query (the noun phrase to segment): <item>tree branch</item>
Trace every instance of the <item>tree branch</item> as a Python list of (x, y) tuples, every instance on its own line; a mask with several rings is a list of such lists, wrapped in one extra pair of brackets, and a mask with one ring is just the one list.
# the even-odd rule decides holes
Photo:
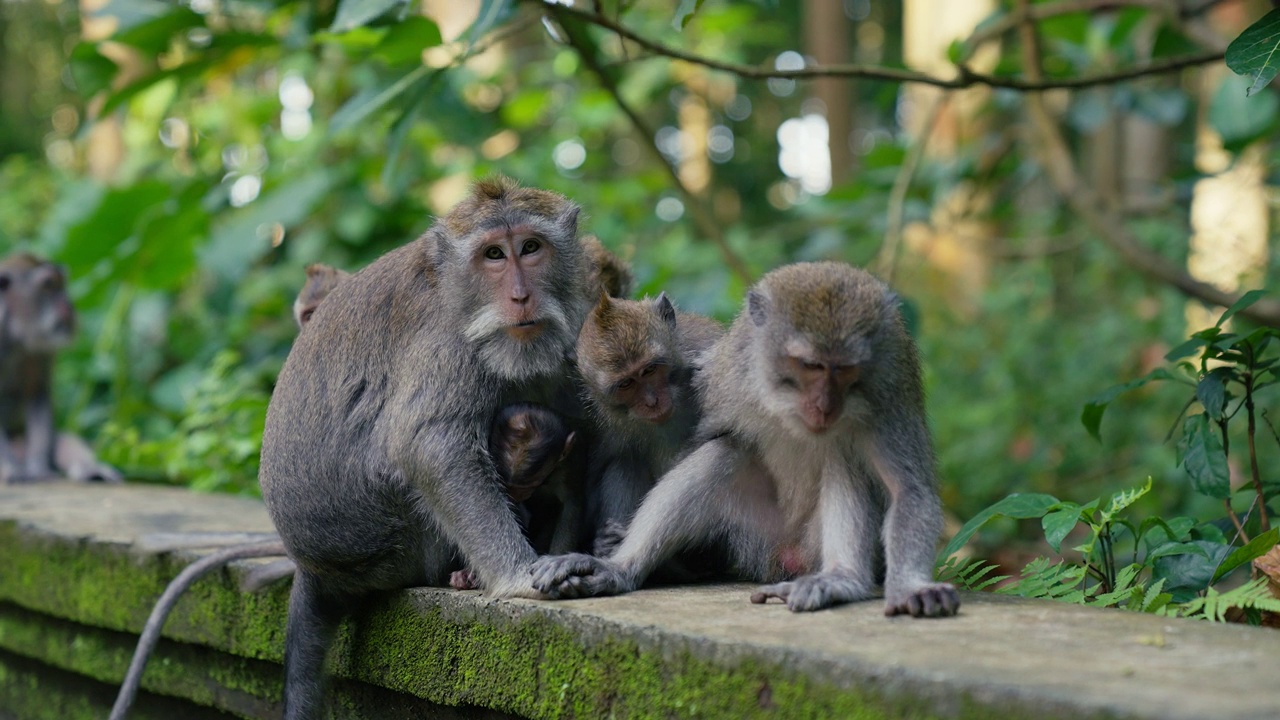
[(548, 6), (564, 29), (566, 38), (601, 85), (612, 97), (615, 103), (628, 118), (636, 131), (642, 136), (642, 143), (665, 170), (681, 195), (699, 233), (713, 242), (730, 270), (743, 282), (748, 285), (754, 282), (754, 276), (746, 264), (728, 244), (721, 225), (716, 220), (702, 197), (690, 190), (681, 179), (678, 171), (661, 152), (655, 143), (656, 132), (638, 112), (622, 97), (615, 79), (602, 65), (594, 49), (578, 30), (564, 21), (582, 13), (557, 5)]
[(1219, 61), (1224, 53), (1213, 50), (1152, 62), (1145, 65), (1118, 71), (1068, 78), (1025, 80), (1019, 78), (978, 73), (961, 65), (956, 78), (944, 78), (912, 70), (857, 64), (813, 65), (797, 70), (780, 70), (712, 59), (674, 48), (642, 36), (604, 15), (557, 4), (548, 0), (522, 0), (536, 4), (560, 18), (570, 17), (608, 30), (656, 55), (730, 73), (747, 79), (768, 79), (775, 78), (800, 80), (827, 77), (860, 78), (904, 83), (911, 82), (952, 89), (982, 86), (1027, 91), (1067, 88), (1080, 88), (1117, 83), (1144, 76), (1162, 74)]
[[(1082, 183), (1066, 141), (1046, 107), (1040, 93), (1028, 93), (1024, 99), (1036, 141), (1032, 143), (1054, 187), (1072, 209), (1098, 237), (1132, 267), (1151, 278), (1173, 286), (1188, 296), (1216, 305), (1231, 306), (1240, 296), (1227, 292), (1193, 277), (1182, 267), (1146, 247), (1125, 228), (1120, 219), (1103, 205), (1087, 184)], [(1034, 24), (1028, 20), (1019, 30), (1025, 71), (1031, 82), (1037, 82), (1041, 76), (1039, 47)], [(1265, 299), (1240, 312), (1254, 322), (1280, 328), (1280, 300)], [(1020, 0), (1020, 6), (1025, 6), (1026, 0)]]

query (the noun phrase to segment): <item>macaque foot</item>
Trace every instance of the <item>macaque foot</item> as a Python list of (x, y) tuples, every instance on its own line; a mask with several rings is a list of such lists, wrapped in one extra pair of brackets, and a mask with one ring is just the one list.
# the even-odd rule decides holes
[(927, 583), (910, 589), (886, 591), (885, 616), (908, 614), (914, 617), (943, 617), (956, 615), (960, 605), (960, 600), (954, 586), (948, 583)]
[(536, 560), (531, 571), (534, 588), (545, 594), (551, 599), (568, 599), (625, 593), (633, 590), (634, 586), (616, 565), (604, 559), (584, 554), (571, 554), (556, 556), (543, 556)]
[(815, 573), (799, 577), (794, 580), (761, 587), (751, 596), (750, 601), (755, 604), (764, 604), (771, 598), (783, 600), (790, 611), (797, 612), (814, 611), (850, 602), (867, 599), (871, 596), (869, 584), (841, 574), (831, 573)]
[(459, 590), (476, 590), (482, 588), (478, 574), (472, 568), (466, 568), (462, 570), (452, 572), (449, 583), (452, 588)]
[(623, 540), (627, 529), (625, 524), (617, 520), (608, 520), (599, 531), (593, 543), (592, 554), (602, 558), (611, 556)]

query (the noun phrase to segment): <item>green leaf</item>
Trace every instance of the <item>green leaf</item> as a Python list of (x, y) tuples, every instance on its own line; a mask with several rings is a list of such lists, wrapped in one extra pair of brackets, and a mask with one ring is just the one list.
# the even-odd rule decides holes
[(82, 98), (88, 99), (100, 91), (108, 88), (118, 69), (115, 63), (99, 53), (95, 45), (83, 42), (76, 45), (71, 54), (70, 61), (70, 71), (78, 92)]
[(391, 188), (402, 153), (406, 139), (428, 97), (435, 80), (441, 76), (440, 71), (430, 75), (417, 84), (412, 92), (402, 115), (397, 119), (388, 133), (385, 165), (381, 177), (384, 185)]
[(353, 127), (361, 121), (394, 99), (431, 71), (428, 66), (420, 66), (409, 72), (390, 85), (380, 90), (368, 90), (358, 93), (337, 110), (330, 119), (329, 132), (334, 133)]
[(1195, 542), (1171, 542), (1160, 545), (1154, 549), (1146, 556), (1145, 561), (1149, 564), (1155, 560), (1164, 557), (1188, 554), (1196, 554), (1206, 558), (1209, 557), (1205, 549)]
[(335, 180), (336, 172), (320, 169), (299, 178), (262, 196), (237, 212), (224, 214), (214, 229), (209, 241), (200, 248), (200, 260), (203, 266), (226, 278), (238, 279), (250, 264), (270, 251), (270, 241), (259, 232), (273, 223), (279, 223), (286, 229), (303, 221), (327, 193)]
[(1041, 517), (1051, 508), (1060, 502), (1051, 495), (1035, 493), (1019, 493), (1010, 495), (985, 509), (976, 515), (960, 529), (938, 556), (943, 560), (956, 552), (984, 525), (992, 519), (998, 517), (1007, 517), (1017, 519)]
[[(1225, 311), (1216, 323), (1216, 327), (1220, 327), (1237, 313), (1254, 304), (1267, 295), (1264, 290), (1256, 289), (1245, 293)], [(1273, 11), (1273, 14), (1280, 11)]]
[(1280, 96), (1274, 93), (1262, 93), (1248, 98), (1245, 93), (1246, 79), (1236, 75), (1224, 75), (1221, 83), (1210, 102), (1208, 117), (1210, 124), (1221, 136), (1228, 149), (1239, 148), (1269, 131), (1280, 109)]
[(421, 63), (423, 50), (440, 45), (442, 41), (440, 30), (435, 22), (420, 16), (412, 16), (392, 27), (374, 49), (373, 56), (390, 66)]
[(508, 19), (512, 13), (512, 5), (511, 0), (482, 0), (481, 7), (477, 18), (466, 32), (468, 45), (473, 45), (486, 33)]
[(1201, 348), (1205, 346), (1206, 342), (1203, 338), (1194, 337), (1176, 346), (1165, 354), (1164, 359), (1171, 362), (1196, 354)]
[(1273, 9), (1246, 29), (1228, 45), (1225, 55), (1226, 65), (1234, 72), (1252, 80), (1245, 91), (1246, 95), (1251, 95), (1266, 86), (1280, 71), (1280, 9)]
[(704, 0), (680, 0), (671, 24), (676, 31), (681, 31), (685, 29), (695, 13), (701, 8)]
[(146, 22), (140, 23), (127, 29), (120, 29), (110, 38), (114, 41), (131, 46), (150, 53), (160, 54), (168, 49), (174, 37), (194, 28), (205, 26), (204, 17), (187, 8), (176, 6), (169, 6), (165, 12)]
[(1167, 580), (1167, 589), (1175, 592), (1175, 598), (1181, 597), (1185, 600), (1189, 593), (1199, 592), (1209, 586), (1215, 570), (1232, 549), (1227, 545), (1200, 540), (1192, 542), (1201, 549), (1203, 553), (1189, 552), (1158, 558), (1153, 565), (1153, 580), (1163, 578)]
[(1108, 405), (1122, 393), (1141, 387), (1154, 380), (1171, 380), (1176, 379), (1166, 368), (1156, 368), (1143, 377), (1118, 385), (1113, 386), (1096, 395), (1086, 403), (1082, 411), (1081, 420), (1089, 434), (1100, 441), (1099, 429), (1102, 418)]
[(1077, 524), (1081, 514), (1082, 508), (1074, 503), (1063, 503), (1064, 507), (1044, 515), (1042, 519), (1042, 526), (1046, 540), (1055, 552), (1060, 552), (1060, 546), (1062, 541)]
[(1215, 420), (1221, 417), (1225, 402), (1225, 385), (1221, 375), (1210, 373), (1200, 380), (1196, 388), (1196, 398), (1204, 408), (1208, 417)]
[(367, 24), (390, 13), (402, 11), (408, 4), (408, 0), (340, 0), (333, 24), (329, 29), (334, 32), (344, 32)]
[(1202, 413), (1184, 420), (1183, 455), (1182, 464), (1192, 481), (1193, 487), (1200, 493), (1219, 499), (1226, 499), (1230, 496), (1229, 471), (1222, 441), (1211, 427), (1208, 416)]
[(1233, 570), (1267, 553), (1280, 542), (1280, 526), (1254, 537), (1250, 542), (1234, 551), (1223, 560), (1213, 575), (1210, 584), (1215, 584)]

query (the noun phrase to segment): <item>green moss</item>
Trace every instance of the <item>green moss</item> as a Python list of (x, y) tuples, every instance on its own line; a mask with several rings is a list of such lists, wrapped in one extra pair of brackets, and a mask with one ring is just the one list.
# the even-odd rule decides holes
[[(809, 672), (778, 656), (743, 648), (702, 649), (673, 635), (659, 641), (640, 633), (581, 628), (571, 617), (542, 607), (506, 603), (484, 604), (453, 593), (396, 594), (378, 603), (340, 633), (331, 664), (336, 675), (446, 705), (475, 705), (537, 718), (582, 717), (836, 717), (863, 720), (934, 717), (936, 702), (871, 683)], [(0, 615), (0, 646), (113, 684), (122, 677), (136, 637), (108, 631), (137, 632), (166, 583), (186, 564), (183, 558), (160, 556), (137, 557), (117, 546), (51, 537), (0, 523), (0, 598), (66, 622), (49, 621), (38, 631), (22, 627), (17, 607)], [(189, 644), (167, 643), (143, 679), (146, 687), (226, 708), (249, 702), (274, 702), (279, 696), (279, 671), (288, 593), (283, 585), (259, 596), (238, 591), (231, 572), (216, 572), (198, 582), (176, 608), (164, 635)], [(1028, 716), (1023, 708), (993, 708), (963, 697), (948, 699), (947, 717)]]

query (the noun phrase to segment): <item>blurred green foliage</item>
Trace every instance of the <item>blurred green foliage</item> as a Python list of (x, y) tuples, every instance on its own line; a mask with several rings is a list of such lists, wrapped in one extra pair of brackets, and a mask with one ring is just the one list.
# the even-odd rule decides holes
[[(756, 275), (784, 262), (830, 258), (871, 265), (879, 254), (894, 206), (892, 191), (911, 149), (900, 122), (907, 98), (898, 84), (853, 81), (855, 173), (823, 195), (806, 192), (779, 169), (779, 125), (813, 111), (805, 84), (744, 80), (620, 49), (616, 35), (578, 26), (622, 96), (658, 133), (641, 137), (564, 33), (527, 2), (484, 1), (459, 41), (409, 3), (376, 0), (155, 2), (114, 0), (102, 12), (120, 20), (109, 40), (84, 38), (73, 5), (21, 0), (1, 3), (0, 102), (5, 131), (0, 160), (0, 252), (28, 248), (68, 264), (82, 321), (80, 339), (60, 359), (56, 398), (63, 424), (95, 438), (99, 451), (133, 475), (234, 492), (256, 493), (257, 450), (266, 398), (295, 332), (288, 309), (310, 262), (354, 269), (422, 232), (474, 178), (494, 171), (567, 194), (586, 208), (585, 228), (634, 264), (641, 294), (665, 290), (684, 308), (731, 318), (745, 289), (712, 242), (700, 235), (653, 146), (675, 161), (690, 141), (680, 134), (682, 107), (701, 106), (731, 150), (713, 153), (706, 201), (726, 242)], [(940, 211), (960, 192), (986, 197), (980, 274), (950, 268), (925, 244), (907, 241), (899, 252), (894, 282), (911, 306), (927, 369), (929, 404), (949, 511), (964, 519), (1014, 490), (1083, 499), (1107, 493), (1153, 474), (1160, 489), (1139, 501), (1189, 515), (1204, 507), (1163, 439), (1179, 401), (1161, 393), (1135, 392), (1113, 403), (1099, 444), (1077, 422), (1084, 402), (1102, 388), (1146, 373), (1185, 332), (1182, 295), (1143, 279), (1095, 240), (1050, 192), (1025, 137), (1018, 93), (987, 92), (974, 116), (983, 131), (919, 162), (900, 209), (907, 225), (938, 229)], [(1196, 114), (1204, 100), (1170, 75), (1065, 94), (1063, 122), (1084, 155), (1099, 127), (1140, 116), (1164, 133), (1168, 164), (1157, 204), (1131, 223), (1144, 242), (1177, 261), (1185, 257)], [(652, 1), (603, 4), (630, 29), (693, 53), (737, 62), (772, 63), (784, 50), (802, 51), (800, 3), (736, 0), (671, 3)], [(1184, 53), (1192, 43), (1153, 11), (1133, 8), (1116, 13), (1066, 15), (1041, 24), (1049, 76), (1074, 76)], [(846, 2), (859, 62), (902, 65), (901, 3)], [(1242, 89), (1212, 102), (1234, 143), (1272, 132), (1278, 119), (1270, 91), (1244, 99)], [(995, 72), (1019, 73), (1017, 48), (1007, 43)], [(1017, 530), (997, 523), (995, 538)]]

